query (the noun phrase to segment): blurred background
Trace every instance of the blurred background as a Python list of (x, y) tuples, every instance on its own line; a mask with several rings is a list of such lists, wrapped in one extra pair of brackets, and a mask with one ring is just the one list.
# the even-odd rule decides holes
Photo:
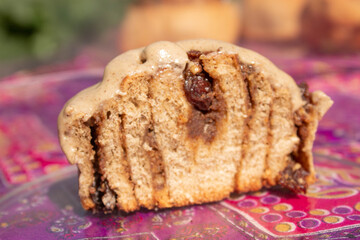
[(358, 55), (360, 50), (360, 0), (209, 0), (78, 0), (74, 1), (68, 0), (0, 0), (0, 78), (14, 74), (25, 74), (32, 71), (39, 73), (71, 68), (86, 65), (87, 67), (102, 66), (118, 54), (129, 49), (140, 47), (159, 40), (168, 40), (173, 41), (196, 38), (211, 38), (235, 43), (258, 51), (271, 59), (278, 56), (291, 57), (291, 58), (312, 55), (331, 55), (335, 54), (348, 55)]

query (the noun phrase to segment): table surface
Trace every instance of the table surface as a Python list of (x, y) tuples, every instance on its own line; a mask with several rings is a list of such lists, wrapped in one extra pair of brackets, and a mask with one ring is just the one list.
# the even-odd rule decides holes
[(312, 90), (322, 90), (332, 97), (335, 103), (320, 124), (313, 150), (318, 179), (316, 183), (310, 187), (307, 195), (292, 195), (279, 189), (264, 190), (254, 193), (235, 195), (221, 202), (157, 211), (141, 211), (131, 214), (116, 213), (107, 215), (87, 213), (81, 208), (77, 193), (77, 169), (69, 165), (58, 144), (56, 122), (58, 113), (65, 102), (80, 90), (101, 80), (103, 68), (85, 68), (65, 69), (51, 73), (9, 77), (0, 82), (0, 239), (103, 239), (107, 238), (146, 239), (267, 239), (284, 238), (288, 239), (307, 238), (323, 239), (360, 238), (360, 57), (328, 57), (277, 58), (271, 59), (298, 82), (306, 81)]

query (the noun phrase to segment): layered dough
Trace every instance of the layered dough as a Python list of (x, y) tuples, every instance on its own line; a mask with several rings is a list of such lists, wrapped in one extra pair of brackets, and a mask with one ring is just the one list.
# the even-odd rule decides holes
[(127, 52), (114, 59), (107, 67), (102, 82), (79, 93), (65, 105), (59, 117), (59, 136), (62, 147), (70, 162), (79, 167), (79, 194), (83, 208), (106, 211), (118, 209), (128, 212), (144, 207), (150, 209), (180, 206), (221, 200), (233, 192), (255, 191), (265, 187), (280, 185), (296, 192), (305, 192), (308, 185), (314, 182), (315, 176), (311, 151), (318, 122), (332, 104), (330, 98), (321, 92), (309, 93), (306, 88), (297, 86), (293, 80), (260, 55), (227, 43), (209, 40), (195, 40), (175, 43), (159, 42), (144, 48)]

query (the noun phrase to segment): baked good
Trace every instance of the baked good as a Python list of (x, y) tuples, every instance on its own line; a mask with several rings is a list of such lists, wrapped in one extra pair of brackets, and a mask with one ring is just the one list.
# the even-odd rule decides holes
[(244, 0), (243, 6), (244, 24), (243, 29), (244, 27), (243, 35), (244, 39), (251, 41), (257, 41), (264, 42), (268, 41), (272, 42), (279, 41), (284, 42), (297, 40), (301, 32), (301, 15), (307, 0), (290, 0), (292, 1), (284, 0)]
[(234, 2), (214, 0), (200, 0), (196, 1), (192, 0), (172, 0), (164, 1), (160, 5), (158, 1), (150, 1), (146, 4), (140, 4), (132, 5), (127, 11), (119, 31), (119, 41), (118, 45), (120, 50), (123, 51), (145, 46), (153, 42), (162, 40), (175, 41), (198, 38), (208, 38), (230, 42), (236, 42), (239, 38), (241, 30), (241, 15), (239, 9), (238, 3)]
[(308, 184), (314, 183), (315, 175), (311, 150), (318, 122), (332, 104), (331, 99), (320, 91), (309, 93), (304, 87), (298, 87), (291, 77), (278, 69), (268, 60), (254, 52), (223, 42), (212, 40), (189, 40), (175, 43), (169, 42), (156, 42), (144, 48), (129, 51), (115, 58), (107, 65), (102, 82), (82, 91), (66, 103), (59, 116), (58, 122), (60, 143), (70, 163), (78, 165), (79, 171), (79, 194), (83, 208), (110, 211), (116, 208), (128, 212), (144, 207), (149, 209), (173, 207), (221, 200), (234, 191), (241, 192), (254, 191), (279, 184), (296, 192), (304, 192)]
[(348, 52), (352, 53), (355, 51), (360, 51), (360, 0), (354, 0), (340, 1), (336, 0), (319, 0), (315, 1), (310, 1), (305, 11), (303, 21), (303, 38), (308, 45), (314, 50), (322, 52)]
[(204, 2), (208, 2), (206, 3), (213, 2), (219, 2), (224, 0), (138, 0), (137, 2), (144, 4), (154, 4), (175, 3), (187, 3)]

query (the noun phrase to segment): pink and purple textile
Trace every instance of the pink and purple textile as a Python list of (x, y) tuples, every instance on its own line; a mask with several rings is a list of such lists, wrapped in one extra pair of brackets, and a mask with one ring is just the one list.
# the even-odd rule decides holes
[(335, 103), (320, 124), (314, 148), (315, 162), (318, 181), (309, 188), (307, 195), (294, 195), (277, 188), (248, 194), (236, 194), (221, 202), (159, 211), (141, 211), (126, 215), (119, 213), (107, 215), (94, 215), (85, 211), (81, 208), (77, 193), (77, 169), (73, 166), (69, 166), (60, 149), (57, 139), (56, 118), (65, 101), (80, 90), (100, 80), (102, 75), (102, 69), (76, 69), (71, 71), (15, 78), (0, 82), (0, 239), (155, 239), (286, 239), (333, 239), (360, 238), (360, 57), (341, 59), (327, 57), (284, 61), (280, 59), (275, 62), (299, 82), (306, 81), (312, 90), (321, 89), (331, 96)]

